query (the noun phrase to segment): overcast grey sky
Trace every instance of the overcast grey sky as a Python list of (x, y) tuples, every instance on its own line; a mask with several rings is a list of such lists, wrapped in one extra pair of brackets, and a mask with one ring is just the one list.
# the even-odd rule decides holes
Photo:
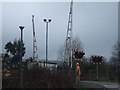
[[(19, 39), (20, 35), (20, 30), (18, 27), (19, 25), (23, 25), (25, 26), (24, 33), (24, 41), (26, 48), (26, 52), (25, 57), (33, 56), (32, 55), (32, 15), (35, 15), (35, 27), (37, 43), (39, 58), (44, 59), (45, 57), (45, 24), (43, 21), (44, 18), (50, 18), (53, 20), (52, 21), (49, 25), (49, 59), (56, 59), (57, 57), (57, 51), (62, 44), (63, 46), (64, 40), (65, 42), (67, 28), (69, 9), (70, 3), (68, 2), (38, 2), (34, 3), (26, 2), (20, 2), (12, 3), (7, 2), (2, 4), (2, 49), (8, 41), (12, 41), (16, 38)], [(73, 4), (73, 37), (77, 36), (81, 38), (80, 39), (84, 47), (85, 55), (85, 56), (89, 57), (93, 54), (102, 55), (106, 57), (106, 58), (110, 58), (113, 45), (117, 42), (118, 38), (118, 3), (116, 2), (76, 2), (74, 3)], [(3, 49), (3, 53), (4, 51), (4, 49)]]

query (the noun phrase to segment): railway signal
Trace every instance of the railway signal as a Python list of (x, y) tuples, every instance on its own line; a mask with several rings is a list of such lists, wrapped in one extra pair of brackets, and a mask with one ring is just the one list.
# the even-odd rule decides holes
[(96, 65), (96, 78), (98, 81), (98, 65), (103, 63), (104, 58), (102, 57), (104, 56), (92, 55), (90, 59), (92, 64)]
[(77, 50), (74, 50), (73, 54), (73, 58), (76, 60), (82, 60), (83, 56), (85, 55), (84, 51), (79, 50), (75, 49)]
[(103, 63), (103, 56), (93, 55), (92, 54), (90, 61), (91, 59), (91, 63), (94, 64), (99, 64)]

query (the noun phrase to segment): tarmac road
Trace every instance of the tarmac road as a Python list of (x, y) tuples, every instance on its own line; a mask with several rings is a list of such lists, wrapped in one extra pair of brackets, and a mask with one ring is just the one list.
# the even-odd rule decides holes
[(80, 81), (80, 87), (91, 88), (93, 90), (93, 89), (96, 90), (120, 90), (120, 85), (119, 85), (116, 83), (102, 82), (88, 81)]
[(107, 89), (105, 90), (120, 90), (120, 85), (117, 83), (104, 82), (97, 82), (102, 85)]

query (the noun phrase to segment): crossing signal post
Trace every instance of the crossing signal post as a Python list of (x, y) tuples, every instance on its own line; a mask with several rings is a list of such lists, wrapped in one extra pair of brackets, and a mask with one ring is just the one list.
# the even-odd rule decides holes
[(91, 59), (91, 63), (96, 65), (96, 78), (98, 81), (98, 65), (103, 63), (103, 58), (104, 60), (103, 56), (93, 55), (92, 54), (90, 61)]
[(85, 55), (84, 51), (79, 50), (75, 49), (77, 50), (74, 50), (73, 57), (75, 60), (81, 60), (81, 62), (84, 55)]
[(103, 61), (103, 56), (92, 55), (91, 58), (91, 63), (94, 64), (101, 64)]

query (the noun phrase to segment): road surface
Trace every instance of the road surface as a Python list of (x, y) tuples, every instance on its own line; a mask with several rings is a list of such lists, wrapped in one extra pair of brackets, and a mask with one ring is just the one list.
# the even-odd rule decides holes
[(99, 90), (97, 89), (104, 90), (120, 90), (120, 85), (117, 83), (112, 83), (106, 82), (102, 82), (88, 81), (80, 81), (80, 87), (90, 88), (94, 88), (94, 90)]

